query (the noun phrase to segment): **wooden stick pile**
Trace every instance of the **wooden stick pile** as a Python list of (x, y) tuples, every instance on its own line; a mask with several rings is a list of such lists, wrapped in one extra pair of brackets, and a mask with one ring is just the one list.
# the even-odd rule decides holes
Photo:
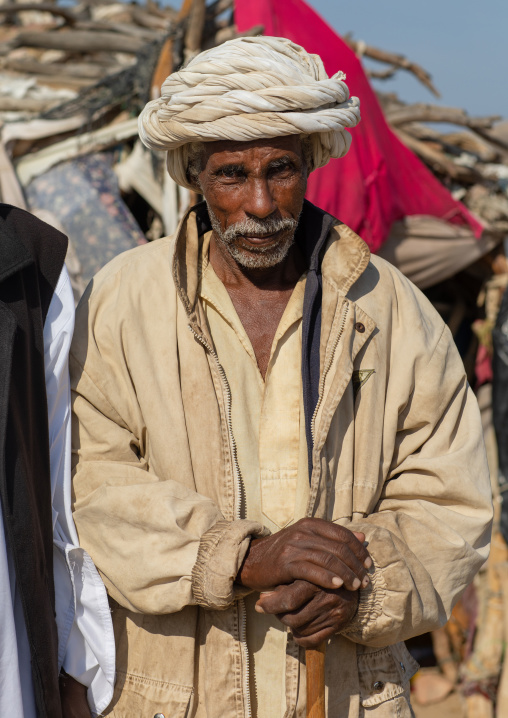
[[(105, 129), (136, 117), (146, 101), (160, 92), (160, 86), (168, 74), (200, 51), (238, 36), (233, 17), (233, 0), (184, 0), (179, 11), (151, 0), (128, 3), (88, 0), (65, 6), (46, 0), (41, 2), (7, 2), (0, 5), (0, 121), (5, 125), (39, 119), (55, 121), (55, 131), (20, 137), (11, 132), (10, 155), (15, 161), (74, 136), (101, 130), (100, 150), (118, 142), (118, 135)], [(470, 117), (464, 110), (423, 103), (407, 105), (392, 94), (378, 93), (386, 118), (399, 138), (422, 159), (455, 196), (488, 222), (493, 231), (503, 234), (508, 233), (508, 122), (500, 122), (500, 117)], [(381, 70), (366, 70), (374, 78), (388, 78), (400, 71), (411, 72), (433, 96), (440, 97), (428, 71), (403, 56), (372, 47), (347, 35), (345, 40), (358, 55), (380, 63)], [(82, 118), (71, 130), (58, 131), (56, 120)], [(122, 130), (122, 141), (133, 141), (136, 123), (132, 123), (132, 138), (128, 138)], [(262, 34), (263, 27), (254, 27), (246, 35)], [(87, 151), (94, 151), (93, 143), (87, 142)]]
[[(378, 92), (378, 96), (388, 122), (397, 136), (417, 155), (452, 192), (455, 196), (486, 221), (493, 232), (502, 235), (508, 234), (508, 121), (503, 122), (501, 116), (471, 117), (462, 109), (426, 103), (406, 104), (393, 94)], [(344, 39), (360, 58), (365, 57), (383, 64), (384, 68), (380, 70), (367, 69), (368, 75), (375, 79), (388, 79), (401, 70), (408, 71), (436, 97), (440, 97), (430, 75), (425, 69), (401, 55), (387, 52), (352, 39), (348, 34)], [(442, 128), (450, 125), (450, 132)]]

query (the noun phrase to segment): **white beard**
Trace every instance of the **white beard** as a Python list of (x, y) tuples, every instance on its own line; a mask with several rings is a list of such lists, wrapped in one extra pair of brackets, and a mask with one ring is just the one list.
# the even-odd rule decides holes
[[(223, 231), (218, 219), (207, 204), (211, 224), (216, 236), (223, 246), (240, 266), (250, 269), (260, 269), (273, 267), (281, 263), (286, 257), (294, 241), (295, 232), (299, 221), (290, 218), (282, 219), (269, 219), (264, 220), (251, 218), (235, 223)], [(280, 239), (276, 244), (265, 247), (253, 247), (246, 249), (236, 242), (240, 236), (260, 236), (264, 234), (271, 234), (278, 231), (282, 232)]]

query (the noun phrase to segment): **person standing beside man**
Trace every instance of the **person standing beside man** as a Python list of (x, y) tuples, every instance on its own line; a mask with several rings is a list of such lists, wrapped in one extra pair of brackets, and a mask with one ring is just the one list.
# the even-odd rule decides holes
[(360, 110), (339, 72), (329, 79), (319, 58), (284, 38), (258, 37), (237, 39), (202, 53), (164, 82), (161, 98), (148, 104), (140, 117), (140, 135), (147, 147), (167, 151), (168, 171), (175, 181), (202, 194), (205, 200), (188, 211), (175, 234), (117, 257), (96, 276), (81, 301), (71, 355), (74, 422), (74, 517), (81, 543), (95, 561), (108, 590), (115, 628), (117, 675), (114, 697), (104, 715), (124, 718), (143, 716), (202, 718), (287, 718), (305, 715), (304, 649), (326, 641), (326, 708), (329, 718), (410, 716), (409, 681), (416, 668), (402, 641), (442, 624), (488, 553), (492, 508), (479, 414), (450, 332), (422, 294), (394, 268), (370, 254), (367, 245), (345, 224), (304, 200), (308, 173), (347, 152)]
[(87, 690), (91, 708), (101, 710), (110, 700), (115, 666), (100, 667), (103, 652), (94, 633), (104, 642), (113, 641), (104, 587), (92, 563), (78, 545), (70, 507), (70, 395), (68, 356), (74, 325), (74, 298), (65, 265), (67, 237), (23, 210), (0, 203), (0, 449), (2, 456), (0, 469), (0, 715), (23, 718), (89, 718)]

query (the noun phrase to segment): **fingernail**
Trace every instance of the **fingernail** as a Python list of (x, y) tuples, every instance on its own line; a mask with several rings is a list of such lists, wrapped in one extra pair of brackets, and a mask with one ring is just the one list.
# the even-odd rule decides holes
[(334, 577), (332, 580), (332, 584), (337, 587), (341, 587), (343, 584), (344, 583), (342, 579), (338, 577)]
[(352, 585), (353, 589), (356, 590), (360, 587), (361, 583), (360, 579), (356, 578), (355, 578)]
[(264, 614), (265, 612), (263, 608), (260, 605), (256, 604), (255, 607), (255, 611), (259, 613)]
[(367, 558), (364, 562), (364, 567), (368, 569), (372, 566), (372, 561), (371, 557), (367, 557)]
[(368, 576), (365, 576), (362, 582), (362, 588), (365, 588), (370, 582), (370, 580)]

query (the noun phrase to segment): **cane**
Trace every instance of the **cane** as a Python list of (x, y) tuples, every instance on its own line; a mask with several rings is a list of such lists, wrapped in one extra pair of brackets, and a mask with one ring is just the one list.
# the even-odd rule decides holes
[(306, 714), (307, 718), (325, 718), (325, 655), (326, 645), (324, 641), (322, 644), (315, 649), (306, 649), (306, 693), (307, 697), (306, 710)]

